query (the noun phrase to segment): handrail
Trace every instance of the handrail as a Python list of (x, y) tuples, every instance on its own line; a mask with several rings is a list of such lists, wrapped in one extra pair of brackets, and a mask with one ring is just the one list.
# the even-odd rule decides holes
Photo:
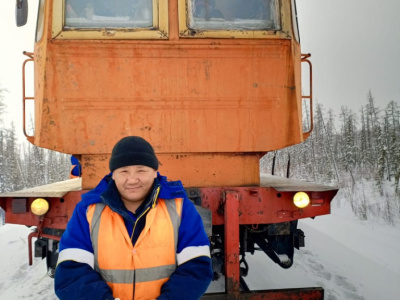
[(25, 51), (22, 53), (30, 58), (26, 59), (23, 63), (22, 70), (22, 89), (23, 95), (22, 93), (23, 119), (23, 132), (28, 141), (32, 142), (33, 144), (34, 136), (27, 135), (26, 128), (26, 104), (25, 106), (26, 100), (34, 100), (34, 97), (27, 97), (26, 94), (25, 76), (26, 64), (29, 62), (34, 61), (34, 53)]
[(309, 95), (307, 96), (302, 95), (302, 98), (310, 99), (310, 128), (307, 132), (303, 132), (303, 136), (305, 140), (308, 136), (309, 136), (313, 129), (313, 92), (312, 87), (313, 89), (312, 82), (312, 64), (310, 60), (307, 58), (311, 57), (311, 54), (309, 53), (307, 54), (301, 54), (301, 62), (306, 62), (309, 66), (309, 77), (310, 75), (309, 82), (309, 86), (310, 84), (309, 91)]

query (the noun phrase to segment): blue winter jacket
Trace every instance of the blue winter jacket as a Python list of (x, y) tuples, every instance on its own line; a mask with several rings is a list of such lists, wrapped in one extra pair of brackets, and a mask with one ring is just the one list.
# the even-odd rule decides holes
[[(93, 255), (93, 250), (91, 242), (89, 225), (86, 216), (86, 212), (89, 205), (102, 202), (123, 217), (128, 232), (131, 237), (133, 226), (138, 217), (147, 207), (150, 203), (151, 193), (134, 214), (127, 210), (120, 198), (114, 181), (109, 173), (99, 184), (96, 188), (83, 195), (81, 200), (77, 205), (62, 237), (59, 247), (60, 256), (55, 275), (55, 291), (59, 299), (90, 299), (103, 300), (114, 299), (110, 287), (104, 282), (99, 273), (90, 266)], [(198, 256), (178, 266), (167, 282), (162, 286), (161, 295), (156, 299), (163, 300), (187, 300), (198, 299), (205, 293), (213, 276), (210, 256)], [(205, 246), (209, 246), (209, 241), (205, 232), (202, 221), (193, 204), (188, 198), (180, 181), (168, 182), (166, 177), (158, 175), (153, 186), (153, 191), (160, 185), (159, 198), (166, 199), (183, 198), (181, 225), (180, 225), (177, 250), (178, 255), (184, 250)], [(134, 245), (145, 225), (145, 218), (140, 218), (136, 225), (132, 240)], [(76, 251), (77, 257), (59, 261), (66, 249), (70, 249), (69, 253)]]

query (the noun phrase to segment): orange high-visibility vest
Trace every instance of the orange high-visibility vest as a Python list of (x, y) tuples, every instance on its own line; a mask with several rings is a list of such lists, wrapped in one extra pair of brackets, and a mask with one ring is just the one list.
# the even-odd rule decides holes
[(151, 208), (146, 216), (146, 224), (137, 241), (133, 246), (122, 217), (103, 203), (99, 203), (89, 206), (87, 217), (90, 225), (91, 239), (94, 251), (94, 267), (111, 288), (115, 298), (136, 300), (155, 299), (160, 295), (161, 287), (169, 278), (176, 268), (176, 253), (183, 198), (179, 198), (172, 200), (158, 199), (157, 205)]

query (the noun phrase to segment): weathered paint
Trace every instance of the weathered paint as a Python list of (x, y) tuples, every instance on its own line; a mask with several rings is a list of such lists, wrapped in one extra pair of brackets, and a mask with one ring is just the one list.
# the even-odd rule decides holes
[[(184, 35), (185, 13), (183, 0), (170, 0), (167, 7), (160, 8), (163, 17), (160, 23), (168, 21), (168, 32), (161, 38), (146, 37), (145, 32), (137, 39), (119, 38), (113, 35), (105, 37), (83, 35), (82, 31), (64, 32), (60, 26), (62, 17), (59, 12), (52, 12), (52, 4), (56, 9), (59, 4), (49, 1), (47, 3), (43, 38), (35, 46), (35, 135), (29, 138), (37, 146), (79, 156), (90, 162), (90, 171), (83, 169), (83, 188), (93, 188), (107, 169), (106, 161), (91, 157), (108, 157), (115, 142), (125, 135), (138, 135), (147, 139), (153, 145), (162, 164), (160, 170), (171, 172), (187, 186), (226, 186), (258, 184), (258, 159), (267, 152), (302, 142), (307, 136), (302, 132), (300, 73), (301, 56), (299, 44), (293, 39), (290, 12), (290, 0), (281, 1), (281, 30), (261, 34), (239, 35), (226, 31), (190, 36)], [(177, 163), (191, 172), (176, 168), (177, 160), (169, 158), (177, 155), (184, 158)], [(199, 170), (191, 169), (201, 163)]]

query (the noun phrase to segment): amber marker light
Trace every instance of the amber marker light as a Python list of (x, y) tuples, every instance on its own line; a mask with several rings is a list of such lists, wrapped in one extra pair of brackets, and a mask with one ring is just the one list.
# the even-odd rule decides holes
[(300, 208), (304, 208), (310, 204), (310, 199), (308, 195), (304, 192), (298, 192), (294, 195), (293, 199), (293, 203), (294, 203), (296, 207)]
[(49, 209), (49, 202), (42, 198), (38, 198), (34, 200), (31, 205), (31, 209), (32, 213), (38, 216), (41, 216), (47, 213)]

